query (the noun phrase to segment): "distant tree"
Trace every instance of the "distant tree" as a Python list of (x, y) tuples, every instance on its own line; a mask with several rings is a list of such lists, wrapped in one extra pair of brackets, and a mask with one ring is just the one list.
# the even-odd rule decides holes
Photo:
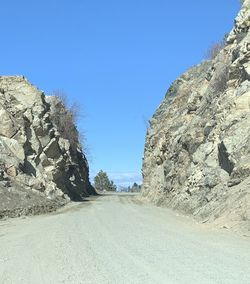
[(134, 183), (131, 188), (130, 186), (128, 191), (131, 192), (140, 192), (141, 188), (140, 184), (139, 186), (135, 181)]
[(112, 180), (109, 180), (107, 173), (101, 170), (100, 170), (98, 174), (95, 176), (94, 181), (94, 185), (96, 189), (96, 190), (101, 191), (105, 191), (103, 190), (110, 191), (116, 191), (116, 186)]
[(117, 189), (117, 187), (111, 179), (110, 183), (110, 187), (109, 185), (108, 191), (116, 191)]

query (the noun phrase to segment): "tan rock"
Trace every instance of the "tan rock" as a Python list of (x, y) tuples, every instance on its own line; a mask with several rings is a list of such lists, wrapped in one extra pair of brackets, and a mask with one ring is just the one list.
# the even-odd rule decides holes
[[(71, 155), (70, 146), (70, 140), (62, 138), (59, 127), (57, 123), (57, 111), (59, 106), (62, 117), (68, 112), (58, 98), (54, 97), (47, 99), (43, 93), (33, 86), (23, 76), (0, 76), (0, 118), (1, 122), (0, 133), (0, 165), (11, 165), (6, 172), (11, 176), (15, 177), (15, 182), (20, 188), (26, 187), (35, 191), (43, 191), (51, 197), (62, 196), (62, 192), (70, 197), (79, 198), (80, 201), (82, 197), (95, 192), (88, 181), (88, 165), (85, 157), (81, 151), (80, 145), (75, 141), (75, 150), (79, 153)], [(73, 175), (76, 177), (75, 183), (75, 187), (72, 187), (68, 177)], [(50, 186), (50, 189), (44, 190)]]
[(7, 175), (11, 176), (12, 177), (16, 177), (18, 173), (16, 167), (13, 165), (12, 165), (8, 167), (7, 166), (6, 171)]
[(250, 87), (250, 55), (249, 51), (250, 31), (250, 0), (245, 0), (241, 10), (236, 18), (235, 25), (228, 38), (228, 43), (213, 60), (207, 61), (191, 68), (182, 75), (172, 84), (159, 107), (151, 120), (146, 139), (143, 162), (143, 178), (142, 195), (152, 202), (165, 205), (193, 216), (198, 219), (213, 220), (220, 218), (228, 218), (233, 211), (241, 212), (240, 206), (245, 197), (248, 209), (250, 209), (249, 185), (250, 177)]
[(19, 143), (18, 142), (17, 140), (9, 138), (3, 137), (1, 137), (1, 139), (3, 142), (7, 150), (8, 150), (19, 160), (23, 161), (25, 159), (25, 155), (23, 146)]
[(235, 103), (236, 105), (236, 109), (239, 110), (250, 110), (250, 91), (249, 91), (237, 98)]
[(3, 108), (2, 109), (0, 104), (0, 119), (1, 123), (0, 132), (0, 136), (4, 136), (10, 138), (16, 133), (15, 125), (13, 119), (12, 119), (10, 114)]

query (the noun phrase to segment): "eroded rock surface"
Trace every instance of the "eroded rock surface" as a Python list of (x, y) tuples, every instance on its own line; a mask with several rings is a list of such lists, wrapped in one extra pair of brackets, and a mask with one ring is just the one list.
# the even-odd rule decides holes
[[(40, 212), (46, 211), (46, 208), (55, 207), (66, 202), (68, 200), (80, 200), (84, 197), (95, 193), (89, 181), (89, 172), (87, 160), (82, 151), (79, 141), (72, 146), (69, 140), (63, 138), (58, 130), (57, 126), (54, 122), (55, 110), (59, 103), (58, 99), (54, 97), (47, 97), (40, 91), (28, 82), (24, 77), (14, 76), (0, 76), (0, 120), (1, 122), (0, 133), (0, 217), (5, 214), (1, 212), (9, 212), (7, 215), (13, 216), (11, 212), (18, 211), (18, 215), (26, 211), (31, 213), (36, 211), (36, 205), (42, 208)], [(60, 104), (63, 114), (64, 110)], [(25, 208), (21, 208), (23, 204)]]
[(158, 204), (162, 204), (191, 215), (195, 216), (204, 222), (208, 221), (231, 226), (243, 226), (250, 231), (250, 30), (250, 1), (246, 0), (235, 22), (235, 26), (228, 37), (226, 45), (214, 59), (203, 63), (190, 69), (174, 82), (150, 122), (150, 128), (147, 134), (143, 165), (143, 196)]

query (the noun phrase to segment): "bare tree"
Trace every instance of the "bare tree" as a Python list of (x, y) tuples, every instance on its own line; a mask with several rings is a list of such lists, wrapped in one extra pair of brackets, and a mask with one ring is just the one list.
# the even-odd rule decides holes
[(206, 58), (210, 60), (213, 60), (219, 53), (224, 47), (225, 46), (225, 42), (223, 39), (222, 41), (215, 43), (207, 50), (206, 54)]
[(61, 134), (62, 138), (69, 140), (71, 146), (74, 151), (81, 142), (83, 150), (85, 145), (85, 136), (83, 131), (79, 132), (76, 126), (82, 116), (80, 104), (77, 101), (69, 105), (66, 93), (62, 91), (57, 90), (52, 93), (52, 95), (58, 98), (57, 103), (53, 111), (52, 118), (53, 121), (57, 127), (58, 132)]
[(150, 126), (149, 120), (147, 119), (145, 115), (143, 115), (142, 118), (144, 126), (147, 132), (149, 130)]

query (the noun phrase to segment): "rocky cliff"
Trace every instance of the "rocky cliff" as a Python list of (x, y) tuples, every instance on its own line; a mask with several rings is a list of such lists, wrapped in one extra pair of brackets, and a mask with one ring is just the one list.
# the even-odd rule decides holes
[[(87, 195), (95, 193), (89, 181), (89, 173), (87, 161), (82, 151), (81, 146), (77, 139), (72, 146), (72, 141), (63, 136), (56, 122), (64, 119), (67, 111), (62, 103), (55, 97), (47, 97), (40, 91), (29, 83), (25, 78), (16, 76), (0, 76), (0, 119), (1, 123), (0, 130), (0, 216), (36, 213), (49, 211), (58, 206), (65, 203), (69, 198), (73, 200), (80, 200)], [(75, 132), (77, 136), (76, 127)]]
[(198, 218), (204, 222), (214, 222), (220, 224), (231, 224), (227, 226), (245, 225), (250, 231), (250, 30), (250, 1), (246, 0), (243, 5), (235, 21), (235, 26), (228, 36), (226, 44), (213, 59), (203, 62), (187, 71), (175, 81), (169, 89), (164, 99), (151, 120), (146, 139), (143, 164), (143, 196), (158, 204), (162, 204)]

